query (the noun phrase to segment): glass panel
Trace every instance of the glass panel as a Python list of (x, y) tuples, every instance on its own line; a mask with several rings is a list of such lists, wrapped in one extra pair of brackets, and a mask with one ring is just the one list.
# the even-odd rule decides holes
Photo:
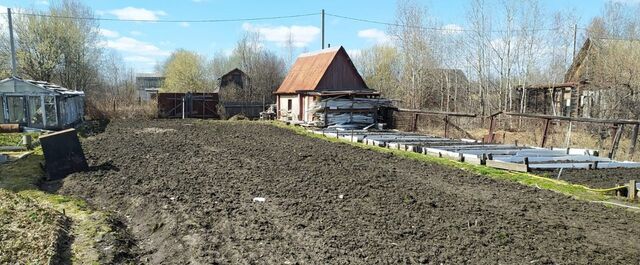
[(10, 123), (25, 123), (26, 121), (25, 116), (24, 99), (23, 97), (15, 96), (8, 96), (7, 99), (8, 110), (9, 120)]
[(42, 107), (41, 97), (39, 96), (29, 96), (28, 98), (29, 112), (29, 125), (31, 126), (40, 127), (44, 126), (43, 112)]
[(57, 117), (55, 103), (55, 97), (51, 96), (46, 96), (44, 97), (45, 101), (46, 121), (47, 126), (57, 126)]
[(0, 96), (0, 123), (4, 123), (5, 120), (3, 119), (5, 118), (4, 115), (4, 104), (3, 97)]

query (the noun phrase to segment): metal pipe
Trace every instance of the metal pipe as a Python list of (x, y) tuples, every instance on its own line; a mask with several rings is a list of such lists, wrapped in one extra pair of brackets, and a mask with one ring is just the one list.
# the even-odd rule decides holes
[(16, 57), (16, 53), (14, 40), (13, 29), (12, 17), (11, 8), (7, 8), (8, 20), (9, 31), (10, 41), (12, 69), (12, 76), (15, 77), (17, 76), (17, 72), (16, 67), (17, 69)]

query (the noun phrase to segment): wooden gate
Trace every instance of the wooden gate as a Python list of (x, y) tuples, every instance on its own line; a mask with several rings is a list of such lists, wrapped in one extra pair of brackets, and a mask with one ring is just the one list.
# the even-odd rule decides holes
[(183, 116), (186, 118), (219, 118), (217, 111), (217, 105), (219, 102), (219, 98), (217, 93), (158, 93), (157, 99), (158, 105), (158, 116), (161, 118), (182, 118)]

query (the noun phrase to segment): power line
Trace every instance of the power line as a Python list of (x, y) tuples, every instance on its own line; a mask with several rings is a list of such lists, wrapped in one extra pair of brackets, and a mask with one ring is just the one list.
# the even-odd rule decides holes
[[(436, 31), (459, 32), (474, 32), (477, 31), (472, 29), (456, 28), (440, 28), (419, 26), (394, 23), (379, 21), (367, 19), (357, 18), (339, 15), (327, 13), (324, 13), (329, 16), (346, 19), (356, 21), (383, 25), (400, 27), (409, 28), (415, 28), (419, 29)], [(490, 30), (486, 32), (507, 32), (528, 31), (533, 31), (531, 32), (540, 31), (555, 31), (560, 28), (543, 28), (539, 29), (531, 29), (509, 30)]]
[[(211, 23), (234, 22), (251, 21), (272, 20), (294, 18), (314, 16), (323, 14), (319, 12), (312, 13), (291, 15), (263, 17), (244, 18), (222, 19), (210, 19), (188, 20), (190, 19), (167, 20), (157, 19), (159, 20), (145, 19), (121, 19), (117, 18), (87, 17), (64, 16), (30, 13), (11, 13), (17, 15), (56, 18), (104, 21), (127, 22), (165, 23)], [(476, 30), (463, 28), (429, 27), (395, 23), (345, 16), (328, 13), (324, 14), (328, 16), (362, 22), (389, 26), (420, 29), (424, 30), (454, 32), (475, 32)], [(505, 30), (490, 30), (486, 32), (509, 32), (528, 31), (532, 32), (541, 31), (555, 31), (560, 29), (558, 28), (542, 28), (538, 29), (527, 29)], [(7, 14), (6, 12), (1, 14)], [(578, 28), (582, 30), (584, 28)]]
[[(128, 22), (137, 22), (160, 23), (180, 23), (184, 22), (189, 23), (209, 23), (230, 22), (253, 21), (282, 19), (304, 17), (320, 15), (318, 12), (314, 13), (280, 16), (262, 17), (246, 18), (224, 19), (212, 19), (190, 20), (162, 20), (140, 19), (125, 19), (113, 18), (91, 17), (60, 16), (54, 15), (41, 14), (31, 13), (11, 13), (15, 15), (34, 16), (39, 17), (60, 18), (69, 19), (88, 20), (105, 21)], [(7, 14), (6, 12), (0, 14)]]

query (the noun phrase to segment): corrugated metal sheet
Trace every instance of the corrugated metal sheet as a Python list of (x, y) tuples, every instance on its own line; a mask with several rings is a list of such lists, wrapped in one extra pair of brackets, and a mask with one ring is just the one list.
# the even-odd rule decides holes
[(332, 90), (368, 90), (367, 86), (353, 64), (351, 60), (343, 47), (326, 49), (316, 52), (303, 54), (299, 56), (281, 85), (275, 93), (278, 94), (293, 94), (297, 91)]

